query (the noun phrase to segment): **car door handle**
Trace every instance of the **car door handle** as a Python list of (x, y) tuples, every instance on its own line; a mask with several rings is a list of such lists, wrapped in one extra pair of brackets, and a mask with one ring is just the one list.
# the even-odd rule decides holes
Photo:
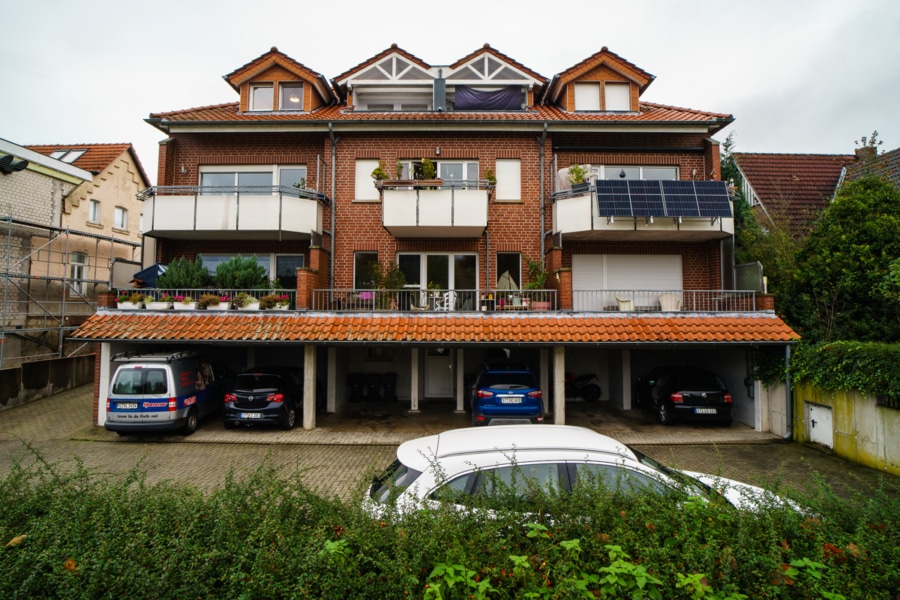
[(817, 422), (814, 418), (812, 421), (811, 419), (811, 426), (814, 427), (815, 427)]

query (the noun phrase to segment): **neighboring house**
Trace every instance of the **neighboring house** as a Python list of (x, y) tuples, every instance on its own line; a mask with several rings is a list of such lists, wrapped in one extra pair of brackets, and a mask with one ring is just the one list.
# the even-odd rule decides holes
[[(295, 294), (293, 312), (240, 313), (104, 311), (89, 319), (73, 337), (102, 342), (97, 381), (98, 424), (102, 423), (112, 354), (158, 344), (211, 349), (238, 368), (263, 363), (292, 363), (305, 368), (304, 427), (315, 427), (315, 380), (325, 385), (326, 411), (343, 410), (359, 377), (389, 374), (396, 397), (414, 412), (429, 404), (464, 410), (467, 378), (484, 360), (501, 355), (527, 363), (539, 374), (552, 420), (565, 423), (564, 372), (598, 374), (605, 399), (630, 410), (634, 379), (661, 364), (701, 364), (721, 373), (735, 398), (735, 419), (763, 431), (787, 432), (785, 401), (770, 397), (752, 377), (752, 350), (762, 346), (788, 347), (798, 336), (775, 315), (770, 297), (733, 289), (733, 212), (727, 187), (719, 179), (719, 146), (711, 137), (733, 121), (731, 115), (644, 102), (641, 97), (655, 77), (605, 48), (549, 79), (487, 45), (449, 64), (434, 66), (394, 45), (329, 80), (274, 48), (224, 77), (240, 98), (234, 102), (150, 115), (147, 121), (166, 135), (159, 156), (159, 185), (144, 192), (146, 265), (186, 257), (213, 266), (234, 255), (253, 256)], [(404, 290), (373, 291), (372, 265), (395, 265), (406, 276)], [(572, 164), (588, 173), (587, 190), (567, 181)], [(534, 264), (546, 268), (545, 289), (530, 289)], [(377, 186), (371, 175), (383, 162), (386, 173)]]
[(746, 200), (754, 210), (759, 221), (766, 228), (776, 225), (787, 226), (794, 237), (802, 237), (807, 234), (818, 215), (831, 201), (844, 169), (855, 163), (856, 158), (852, 155), (786, 154), (752, 153), (733, 153), (733, 158), (743, 179), (743, 193)]
[[(115, 270), (121, 271), (118, 279), (126, 281), (140, 268), (141, 250), (140, 220), (142, 203), (137, 197), (150, 183), (131, 144), (79, 144), (18, 147), (17, 156), (27, 157), (32, 167), (22, 173), (33, 172), (32, 180), (49, 173), (48, 169), (79, 174), (64, 181), (43, 177), (45, 190), (23, 180), (16, 186), (8, 186), (9, 193), (15, 193), (13, 219), (25, 233), (14, 247), (23, 253), (17, 258), (11, 257), (3, 269), (9, 273), (22, 298), (4, 304), (5, 322), (10, 329), (4, 335), (26, 341), (18, 350), (5, 352), (6, 367), (12, 359), (34, 359), (63, 354), (63, 337), (94, 312), (99, 293), (109, 291)], [(10, 173), (6, 181), (12, 182), (20, 174)]]
[(855, 151), (858, 161), (846, 167), (841, 181), (852, 181), (867, 175), (874, 175), (884, 179), (896, 188), (900, 188), (900, 148), (877, 155), (877, 148), (860, 148)]

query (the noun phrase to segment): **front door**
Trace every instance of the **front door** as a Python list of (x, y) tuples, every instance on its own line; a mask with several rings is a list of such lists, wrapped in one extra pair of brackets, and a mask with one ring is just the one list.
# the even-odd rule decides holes
[(808, 419), (810, 435), (810, 441), (828, 448), (833, 448), (833, 430), (832, 411), (831, 407), (808, 403)]
[(445, 348), (429, 348), (426, 354), (425, 377), (425, 398), (453, 398), (453, 377), (452, 352)]

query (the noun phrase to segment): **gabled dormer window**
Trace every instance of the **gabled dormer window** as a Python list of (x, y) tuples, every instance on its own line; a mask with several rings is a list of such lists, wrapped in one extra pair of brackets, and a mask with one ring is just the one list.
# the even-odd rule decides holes
[(250, 95), (249, 110), (254, 111), (272, 111), (274, 108), (274, 95), (273, 86), (270, 82), (266, 84), (252, 84), (250, 87)]
[(280, 94), (279, 110), (286, 111), (301, 111), (304, 107), (303, 102), (304, 88), (303, 83), (295, 82), (279, 84)]

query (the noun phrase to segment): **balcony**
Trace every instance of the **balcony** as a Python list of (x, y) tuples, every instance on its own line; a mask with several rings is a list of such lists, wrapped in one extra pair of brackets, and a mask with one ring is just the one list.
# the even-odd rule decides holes
[[(567, 240), (603, 241), (675, 241), (696, 242), (731, 237), (734, 232), (734, 221), (724, 182), (642, 181), (599, 181), (582, 191), (564, 190), (553, 195), (553, 232), (564, 235)], [(682, 184), (689, 189), (682, 194), (663, 195), (659, 189), (649, 190), (653, 193), (635, 193), (628, 189), (618, 190), (611, 186), (627, 184), (645, 184), (645, 189), (663, 184)], [(695, 184), (705, 187), (709, 184), (720, 184), (710, 190), (702, 189), (698, 192), (693, 189)], [(605, 188), (598, 190), (598, 184)]]
[(381, 182), (383, 225), (395, 238), (479, 238), (487, 227), (488, 202), (493, 187), (484, 181), (407, 181), (388, 180)]
[(403, 289), (390, 290), (372, 289), (318, 289), (313, 291), (312, 311), (363, 312), (379, 310), (406, 312), (451, 312), (514, 313), (555, 310), (557, 306), (556, 290), (513, 290), (503, 289), (439, 290), (408, 287)]
[(289, 240), (308, 239), (314, 234), (321, 234), (323, 206), (329, 202), (326, 196), (314, 191), (275, 186), (251, 187), (156, 186), (146, 189), (139, 197), (144, 200), (144, 234), (159, 238), (207, 240)]
[(758, 305), (756, 292), (744, 290), (643, 290), (573, 290), (573, 310), (577, 312), (681, 312), (753, 312), (763, 309)]

